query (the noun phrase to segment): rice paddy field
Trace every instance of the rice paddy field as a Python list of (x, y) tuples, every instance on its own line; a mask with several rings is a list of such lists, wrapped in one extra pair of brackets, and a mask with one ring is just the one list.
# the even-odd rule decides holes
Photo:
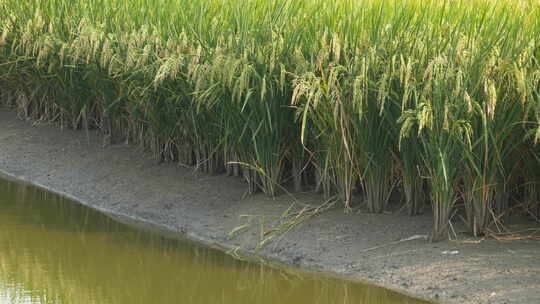
[(501, 224), (509, 214), (523, 214), (538, 221), (540, 214), (540, 40), (540, 2), (529, 0), (426, 0), (381, 1), (369, 0), (205, 0), (36, 0), (26, 1), (4, 0), (0, 1), (0, 102), (17, 109), (22, 118), (56, 123), (63, 128), (102, 130), (105, 143), (124, 141), (150, 150), (158, 160), (192, 166), (203, 172), (243, 177), (249, 190), (274, 196), (284, 192), (315, 191), (342, 202), (346, 209), (362, 204), (369, 212), (380, 213), (388, 209), (390, 202), (399, 203), (412, 217), (431, 205), (434, 217), (431, 241), (449, 238), (449, 220), (459, 211), (473, 236), (483, 235), (492, 224)]

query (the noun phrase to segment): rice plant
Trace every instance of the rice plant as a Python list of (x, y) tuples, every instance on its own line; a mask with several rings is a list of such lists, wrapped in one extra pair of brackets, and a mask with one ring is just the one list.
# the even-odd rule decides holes
[(496, 1), (492, 0), (397, 1), (251, 0), (174, 1), (170, 0), (41, 0), (23, 1), (5, 0), (0, 3), (0, 84), (1, 102), (17, 109), (22, 118), (51, 121), (64, 128), (101, 130), (105, 144), (122, 140), (150, 150), (158, 161), (176, 162), (212, 174), (227, 174), (245, 179), (249, 190), (274, 196), (283, 191), (321, 191), (328, 197), (338, 194), (347, 209), (357, 204), (370, 212), (384, 212), (393, 207), (390, 196), (397, 188), (410, 215), (419, 214), (429, 202), (434, 213), (432, 240), (446, 239), (453, 213), (462, 212), (472, 234), (479, 237), (518, 206), (524, 213), (533, 214), (538, 207), (538, 175), (531, 169), (538, 166), (540, 127), (540, 4), (531, 0)]

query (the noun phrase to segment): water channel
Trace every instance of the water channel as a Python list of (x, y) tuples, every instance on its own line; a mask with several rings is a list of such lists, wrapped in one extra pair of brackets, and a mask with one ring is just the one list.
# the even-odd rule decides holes
[(0, 304), (125, 304), (184, 303), (188, 304), (249, 303), (370, 304), (416, 304), (425, 303), (385, 289), (311, 273), (306, 273), (290, 269), (276, 269), (256, 264), (239, 261), (221, 252), (178, 240), (167, 239), (158, 234), (126, 226), (99, 212), (64, 198), (29, 185), (0, 178)]

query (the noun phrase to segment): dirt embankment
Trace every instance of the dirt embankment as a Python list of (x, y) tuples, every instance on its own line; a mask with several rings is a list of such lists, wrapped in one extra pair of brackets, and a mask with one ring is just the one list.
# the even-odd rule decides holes
[[(227, 233), (251, 219), (255, 222), (269, 216), (282, 214), (292, 203), (292, 198), (286, 195), (273, 199), (260, 195), (245, 197), (245, 187), (241, 180), (222, 176), (195, 175), (191, 169), (169, 164), (158, 164), (133, 147), (122, 145), (103, 146), (98, 135), (74, 131), (61, 131), (51, 126), (41, 125), (36, 127), (17, 119), (13, 112), (0, 109), (0, 172), (19, 178), (73, 198), (83, 203), (106, 212), (148, 222), (201, 242), (226, 248), (242, 247), (249, 252), (257, 246), (259, 233), (256, 227), (231, 239)], [(329, 272), (350, 278), (363, 280), (425, 298), (451, 303), (540, 303), (540, 242), (531, 240), (505, 242), (486, 239), (480, 243), (444, 242), (431, 244), (418, 237), (429, 233), (432, 219), (429, 214), (412, 218), (398, 213), (377, 215), (360, 213), (346, 214), (339, 208), (334, 208), (303, 223), (259, 252), (262, 256), (300, 267)], [(298, 197), (305, 202), (321, 203), (322, 197), (310, 194), (303, 194)]]

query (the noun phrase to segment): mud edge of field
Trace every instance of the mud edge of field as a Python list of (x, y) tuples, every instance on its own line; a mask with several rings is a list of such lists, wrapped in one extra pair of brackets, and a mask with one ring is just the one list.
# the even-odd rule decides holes
[[(245, 196), (246, 187), (239, 178), (197, 174), (191, 169), (172, 164), (159, 164), (135, 147), (124, 144), (103, 145), (103, 138), (94, 132), (63, 130), (44, 124), (37, 125), (19, 120), (13, 112), (0, 108), (0, 173), (41, 187), (63, 195), (128, 222), (140, 223), (171, 234), (225, 250), (241, 248), (241, 252), (291, 266), (371, 283), (421, 298), (446, 303), (540, 303), (540, 242), (532, 240), (510, 241), (455, 242), (428, 243), (422, 237), (429, 233), (431, 225), (431, 214), (413, 217), (396, 212), (389, 214), (344, 213), (342, 208), (334, 208), (304, 222), (261, 250), (254, 252), (260, 240), (259, 222), (281, 214), (293, 204), (293, 198), (285, 194), (272, 199), (262, 195)], [(312, 194), (296, 194), (296, 198), (304, 203), (321, 204), (323, 197)], [(229, 234), (232, 230), (249, 222), (252, 227), (232, 238)]]

